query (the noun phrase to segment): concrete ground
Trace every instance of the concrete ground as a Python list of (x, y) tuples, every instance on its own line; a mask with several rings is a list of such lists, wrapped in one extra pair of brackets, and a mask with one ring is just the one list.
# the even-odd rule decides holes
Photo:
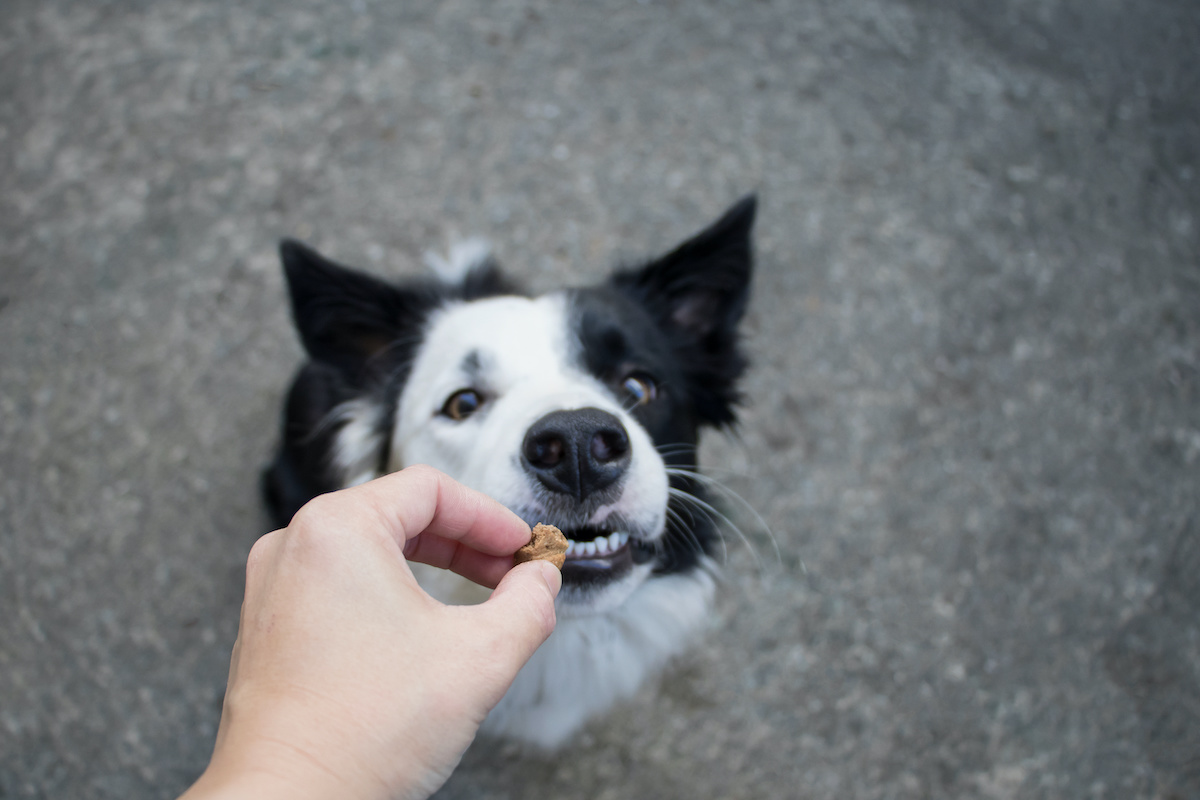
[(340, 259), (386, 274), (415, 274), (421, 252), (458, 234), (484, 234), (534, 289), (597, 277), (618, 259), (650, 255), (700, 227), (743, 192), (760, 192), (759, 263), (748, 328), (755, 361), (738, 435), (708, 440), (710, 472), (763, 518), (730, 499), (747, 542), (731, 533), (719, 614), (707, 638), (634, 701), (591, 727), (563, 758), (547, 760), (488, 743), (471, 750), (444, 798), (1198, 798), (1200, 783), (1200, 6), (1188, 0), (799, 0), (783, 2), (267, 2), (8, 0), (0, 33), (0, 798), (166, 798), (183, 789), (202, 769), (211, 748), (239, 607), (244, 556), (266, 525), (254, 482), (273, 444), (280, 395), (301, 354), (288, 322), (274, 243), (299, 235)]

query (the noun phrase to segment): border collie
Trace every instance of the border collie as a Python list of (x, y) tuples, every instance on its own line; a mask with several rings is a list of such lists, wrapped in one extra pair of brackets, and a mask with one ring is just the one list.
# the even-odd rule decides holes
[[(587, 721), (628, 696), (683, 648), (708, 619), (716, 575), (713, 555), (720, 536), (695, 463), (699, 429), (733, 424), (739, 395), (735, 384), (746, 367), (737, 328), (747, 302), (752, 266), (751, 234), (757, 201), (748, 195), (707, 228), (666, 254), (637, 267), (620, 269), (603, 283), (531, 297), (517, 291), (482, 244), (459, 247), (440, 263), (442, 278), (392, 283), (338, 265), (298, 241), (285, 240), (280, 247), (296, 327), (308, 356), (286, 398), (280, 451), (263, 476), (264, 499), (280, 527), (310, 498), (421, 462), (499, 500), (529, 523), (547, 522), (561, 528), (570, 540), (558, 605), (559, 625), (487, 719), (482, 730), (550, 749), (560, 746)], [(427, 568), (417, 574), (426, 589), (445, 602), (477, 602), (487, 593), (452, 574)]]

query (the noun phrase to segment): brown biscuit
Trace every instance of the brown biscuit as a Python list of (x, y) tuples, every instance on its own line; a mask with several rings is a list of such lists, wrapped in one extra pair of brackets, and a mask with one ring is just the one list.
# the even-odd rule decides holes
[(548, 560), (561, 570), (563, 566), (569, 541), (557, 527), (545, 524), (537, 524), (532, 530), (532, 534), (530, 542), (515, 552), (514, 557), (516, 563), (522, 563), (533, 560)]

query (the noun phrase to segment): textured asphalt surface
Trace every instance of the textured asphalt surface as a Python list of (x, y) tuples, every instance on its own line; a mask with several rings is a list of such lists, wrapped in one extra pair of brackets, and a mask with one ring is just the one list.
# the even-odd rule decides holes
[(249, 546), (266, 528), (255, 480), (273, 445), (281, 393), (301, 355), (287, 317), (274, 244), (284, 235), (302, 237), (340, 260), (392, 276), (419, 273), (421, 253), (458, 235), (485, 234), (511, 269), (536, 290), (597, 278), (618, 260), (652, 255), (701, 227), (744, 192), (759, 191), (758, 274), (747, 330), (755, 364), (738, 433), (708, 438), (704, 456), (746, 538), (730, 533), (725, 583), (711, 632), (657, 684), (591, 728), (558, 760), (481, 741), (443, 792), (445, 798), (1200, 798), (1200, 6), (1188, 0), (798, 0), (794, 2), (243, 2), (7, 2), (0, 28), (0, 798), (164, 798), (182, 790), (204, 767), (214, 736)]

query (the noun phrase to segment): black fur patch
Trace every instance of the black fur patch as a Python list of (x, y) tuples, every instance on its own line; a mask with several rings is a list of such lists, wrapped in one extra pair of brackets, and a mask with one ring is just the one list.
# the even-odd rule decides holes
[(738, 326), (747, 304), (753, 261), (751, 235), (756, 209), (756, 198), (748, 195), (729, 209), (717, 222), (660, 258), (640, 268), (620, 271), (613, 277), (611, 285), (638, 303), (657, 319), (686, 375), (692, 409), (701, 420), (719, 426), (735, 422), (734, 407), (740, 399), (735, 384), (748, 364), (739, 347)]

